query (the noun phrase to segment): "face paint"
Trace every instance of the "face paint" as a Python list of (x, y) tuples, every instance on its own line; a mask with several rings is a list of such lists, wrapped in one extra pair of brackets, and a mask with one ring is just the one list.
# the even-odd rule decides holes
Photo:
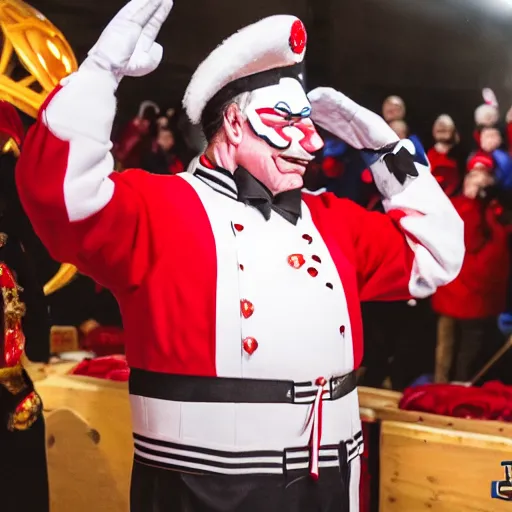
[(243, 142), (239, 148), (238, 164), (243, 166), (271, 190), (275, 194), (288, 190), (302, 187), (303, 183), (302, 177), (308, 164), (313, 158), (312, 154), (323, 146), (323, 142), (310, 118), (311, 106), (302, 85), (294, 78), (283, 78), (278, 85), (270, 86), (252, 91), (249, 103), (244, 111), (247, 117), (247, 123)]
[(296, 80), (292, 78), (283, 78), (278, 85), (262, 88), (252, 92), (250, 102), (245, 111), (250, 124), (256, 135), (262, 138), (269, 144), (275, 148), (285, 150), (289, 148), (293, 143), (301, 141), (306, 151), (313, 152), (318, 149), (318, 141), (313, 139), (318, 136), (310, 119), (311, 107), (302, 85)]

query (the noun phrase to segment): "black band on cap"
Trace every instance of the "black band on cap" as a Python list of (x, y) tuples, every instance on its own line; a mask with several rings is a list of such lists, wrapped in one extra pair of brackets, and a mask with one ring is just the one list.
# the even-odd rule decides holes
[(235, 80), (227, 84), (221, 89), (209, 100), (204, 109), (201, 118), (201, 122), (203, 129), (210, 124), (210, 120), (215, 118), (222, 109), (237, 96), (243, 93), (253, 91), (265, 87), (278, 84), (282, 78), (294, 78), (304, 86), (304, 62), (291, 66), (276, 68), (264, 71)]

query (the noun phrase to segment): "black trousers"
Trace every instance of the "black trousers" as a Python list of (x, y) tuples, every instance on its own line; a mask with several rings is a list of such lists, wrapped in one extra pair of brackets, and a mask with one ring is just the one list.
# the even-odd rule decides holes
[(4, 424), (0, 425), (0, 511), (5, 512), (49, 512), (49, 498), (44, 419), (42, 415), (27, 431), (9, 431)]
[(496, 318), (490, 318), (469, 320), (456, 320), (456, 343), (453, 372), (452, 380), (464, 382), (471, 380), (492, 354), (495, 350), (486, 350), (487, 346), (497, 349), (499, 345), (496, 346), (495, 340), (498, 334)]
[(402, 390), (423, 374), (433, 373), (435, 358), (436, 318), (431, 309), (429, 299), (417, 300), (415, 306), (411, 306), (406, 302), (371, 302), (362, 304), (365, 351), (363, 366), (367, 369), (358, 385), (372, 387), (382, 387), (383, 382), (389, 375), (394, 390)]
[(343, 471), (338, 468), (324, 468), (320, 470), (320, 478), (316, 482), (305, 472), (295, 475), (291, 471), (287, 476), (279, 475), (199, 475), (155, 468), (136, 462), (133, 467), (131, 494), (131, 512), (349, 512), (350, 466), (345, 464)]

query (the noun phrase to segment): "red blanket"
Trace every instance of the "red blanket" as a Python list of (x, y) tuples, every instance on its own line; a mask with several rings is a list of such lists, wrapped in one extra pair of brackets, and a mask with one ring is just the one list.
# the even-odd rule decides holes
[(101, 326), (94, 329), (87, 334), (81, 343), (82, 349), (93, 352), (98, 356), (106, 356), (124, 353), (124, 339), (123, 330), (116, 327)]
[(512, 421), (512, 387), (504, 385), (498, 382), (490, 382), (481, 387), (469, 387), (445, 384), (430, 384), (406, 389), (399, 405), (400, 409), (430, 413), (454, 417), (489, 420)]
[(71, 374), (105, 379), (119, 381), (128, 381), (129, 375), (129, 368), (127, 364), (125, 356), (121, 355), (113, 355), (111, 356), (101, 357), (93, 359), (87, 359), (78, 364), (71, 372)]

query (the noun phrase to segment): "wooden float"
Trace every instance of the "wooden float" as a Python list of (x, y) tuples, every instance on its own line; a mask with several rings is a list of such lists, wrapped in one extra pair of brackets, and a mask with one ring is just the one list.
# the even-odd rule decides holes
[(361, 410), (371, 412), (365, 421), (375, 421), (380, 424), (379, 475), (379, 512), (499, 512), (512, 510), (512, 503), (491, 498), (491, 481), (504, 480), (504, 469), (500, 462), (512, 460), (512, 424), (494, 421), (482, 421), (461, 419), (397, 409), (402, 394), (384, 390), (359, 388)]
[[(361, 416), (366, 423), (377, 425), (380, 431), (379, 470), (378, 495), (379, 512), (499, 512), (512, 510), (512, 503), (491, 498), (491, 482), (505, 478), (501, 461), (512, 460), (512, 425), (500, 422), (467, 420), (398, 410), (401, 393), (360, 387)], [(47, 421), (48, 454), (52, 512), (87, 512), (91, 510), (114, 512), (127, 512), (132, 450), (127, 384), (86, 377), (67, 375), (73, 363), (49, 366), (44, 372), (40, 369), (36, 386), (43, 399)]]

